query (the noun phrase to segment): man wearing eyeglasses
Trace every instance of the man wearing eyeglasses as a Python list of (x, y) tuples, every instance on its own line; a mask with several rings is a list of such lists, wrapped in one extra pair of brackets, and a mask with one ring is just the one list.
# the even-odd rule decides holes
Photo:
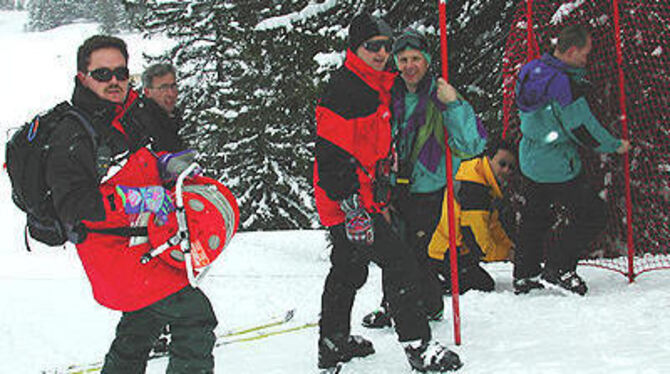
[(146, 236), (147, 232), (131, 231), (142, 215), (154, 220), (156, 227), (160, 227), (167, 214), (175, 208), (162, 184), (167, 180), (160, 174), (158, 158), (146, 146), (146, 130), (136, 118), (138, 94), (129, 87), (128, 55), (126, 43), (117, 37), (97, 35), (84, 41), (77, 51), (77, 71), (71, 103), (77, 115), (62, 116), (51, 135), (49, 152), (46, 157), (46, 183), (50, 189), (54, 207), (67, 232), (68, 240), (74, 243), (97, 302), (106, 307), (123, 313), (102, 369), (102, 373), (140, 373), (145, 371), (148, 355), (163, 326), (170, 324), (173, 336), (168, 371), (178, 373), (212, 373), (214, 364), (212, 352), (215, 341), (214, 329), (217, 321), (209, 301), (201, 290), (190, 287), (186, 274), (165, 262), (156, 260), (144, 265), (139, 259), (152, 248), (146, 240), (133, 244), (131, 237)]
[(382, 19), (363, 13), (353, 18), (349, 27), (348, 49), (343, 67), (333, 74), (316, 108), (317, 134), (314, 171), (314, 183), (316, 203), (321, 223), (328, 228), (332, 241), (331, 268), (325, 282), (322, 298), (318, 353), (318, 365), (320, 369), (333, 370), (354, 357), (362, 357), (374, 353), (372, 342), (350, 333), (351, 310), (357, 290), (366, 282), (369, 261), (374, 261), (381, 267), (388, 301), (395, 323), (396, 332), (412, 368), (422, 371), (449, 371), (458, 369), (462, 364), (457, 355), (432, 339), (430, 329), (417, 287), (420, 270), (412, 253), (402, 242), (391, 226), (387, 207), (389, 194), (379, 192), (380, 173), (391, 156), (390, 90), (396, 75), (386, 70), (392, 44), (392, 30)]
[[(463, 294), (469, 290), (494, 291), (495, 281), (486, 270), (480, 266), (480, 261), (497, 261), (510, 260), (514, 244), (508, 236), (500, 219), (500, 210), (505, 184), (514, 171), (516, 163), (516, 147), (511, 141), (500, 141), (490, 143), (484, 156), (462, 162), (455, 178), (455, 192), (454, 211), (456, 235), (456, 245), (458, 249), (458, 263), (459, 293)], [(447, 254), (449, 249), (448, 214), (446, 201), (442, 204), (440, 221), (428, 247), (428, 253), (445, 291), (451, 289), (451, 273)], [(445, 192), (444, 199), (450, 198)]]
[[(427, 38), (415, 29), (407, 28), (393, 44), (393, 59), (400, 73), (392, 89), (392, 124), (393, 138), (398, 161), (398, 169), (393, 178), (394, 184), (392, 206), (397, 214), (404, 238), (423, 270), (418, 288), (422, 291), (424, 305), (429, 316), (433, 319), (441, 319), (444, 307), (441, 288), (429, 266), (427, 246), (439, 221), (446, 181), (445, 134), (449, 133), (449, 145), (452, 151), (453, 175), (457, 170), (462, 158), (471, 157), (481, 152), (486, 144), (485, 131), (478, 127), (478, 121), (471, 106), (442, 77), (438, 78), (429, 73), (432, 57)], [(362, 325), (371, 328), (389, 327), (392, 323), (386, 302), (382, 301), (381, 307), (365, 316)]]
[(138, 114), (147, 132), (152, 138), (152, 146), (172, 152), (184, 150), (186, 146), (177, 133), (183, 125), (181, 113), (176, 106), (179, 91), (176, 81), (176, 70), (174, 66), (168, 63), (157, 63), (148, 67), (142, 74), (143, 96), (142, 101), (143, 107)]
[(158, 63), (148, 67), (142, 75), (143, 92), (145, 97), (150, 99), (163, 109), (171, 117), (175, 117), (175, 109), (178, 96), (178, 87), (176, 81), (176, 70), (173, 65), (165, 63)]

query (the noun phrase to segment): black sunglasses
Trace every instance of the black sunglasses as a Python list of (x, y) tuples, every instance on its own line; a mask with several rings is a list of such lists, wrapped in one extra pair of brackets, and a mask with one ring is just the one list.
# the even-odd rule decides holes
[(113, 76), (116, 77), (118, 81), (124, 81), (129, 79), (129, 69), (126, 67), (119, 67), (113, 70), (106, 68), (99, 68), (88, 72), (87, 75), (100, 82), (107, 82), (111, 80)]
[(387, 52), (390, 52), (393, 44), (393, 41), (390, 39), (379, 39), (377, 40), (373, 40), (364, 42), (362, 45), (365, 49), (371, 52), (379, 52), (383, 46)]

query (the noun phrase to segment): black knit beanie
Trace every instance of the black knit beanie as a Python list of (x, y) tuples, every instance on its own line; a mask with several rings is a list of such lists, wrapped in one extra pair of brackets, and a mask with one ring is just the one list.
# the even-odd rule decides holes
[(354, 53), (362, 43), (371, 38), (377, 36), (386, 36), (392, 39), (393, 35), (393, 32), (391, 28), (384, 20), (366, 13), (360, 13), (354, 16), (349, 26), (349, 47)]

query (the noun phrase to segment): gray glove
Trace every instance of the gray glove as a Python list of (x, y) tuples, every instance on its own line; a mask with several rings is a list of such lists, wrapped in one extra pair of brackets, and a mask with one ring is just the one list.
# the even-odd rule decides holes
[(340, 201), (340, 207), (345, 214), (345, 231), (347, 239), (351, 242), (355, 244), (372, 245), (374, 241), (374, 228), (372, 219), (361, 203), (359, 195), (354, 194)]

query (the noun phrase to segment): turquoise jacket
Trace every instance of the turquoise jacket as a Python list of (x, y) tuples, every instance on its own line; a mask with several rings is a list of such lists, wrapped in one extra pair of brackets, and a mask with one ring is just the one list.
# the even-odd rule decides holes
[(408, 165), (411, 171), (410, 193), (428, 193), (438, 191), (446, 185), (446, 170), (444, 140), (445, 129), (449, 136), (449, 145), (452, 152), (453, 176), (457, 171), (462, 160), (476, 156), (484, 150), (486, 143), (486, 132), (476, 116), (470, 104), (462, 99), (444, 105), (437, 99), (435, 79), (427, 76), (419, 85), (416, 93), (407, 92), (403, 79), (398, 78), (392, 92), (393, 113), (392, 128), (396, 150), (401, 165)]
[(591, 111), (583, 95), (586, 81), (584, 80), (585, 70), (571, 67), (549, 54), (545, 54), (539, 59), (534, 60), (525, 65), (521, 70), (516, 88), (516, 98), (520, 116), (522, 137), (519, 147), (519, 163), (521, 172), (527, 177), (538, 183), (560, 183), (574, 179), (581, 171), (582, 165), (578, 150), (580, 146), (600, 152), (614, 152), (621, 146), (621, 140), (614, 137), (600, 124)]

